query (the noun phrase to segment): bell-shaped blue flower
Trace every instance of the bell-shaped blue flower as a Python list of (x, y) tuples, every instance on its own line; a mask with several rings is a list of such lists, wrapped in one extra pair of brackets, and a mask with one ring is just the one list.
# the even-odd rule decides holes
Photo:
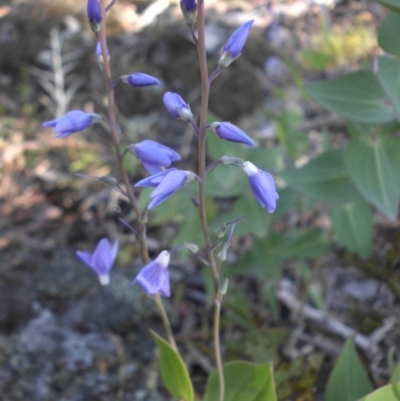
[(63, 116), (59, 118), (45, 122), (41, 125), (44, 127), (53, 127), (56, 134), (56, 138), (62, 138), (81, 131), (86, 129), (95, 123), (101, 121), (101, 116), (97, 114), (82, 112), (84, 111), (75, 110), (67, 113)]
[(186, 9), (188, 11), (194, 11), (196, 8), (196, 4), (197, 6), (196, 0), (181, 0), (180, 3), (180, 5), (182, 9)]
[(79, 251), (76, 252), (77, 256), (89, 267), (98, 275), (99, 280), (102, 285), (108, 285), (110, 281), (109, 273), (113, 265), (117, 255), (118, 249), (118, 241), (115, 241), (112, 245), (109, 240), (104, 238), (100, 240), (93, 254), (85, 252)]
[(210, 125), (210, 129), (219, 137), (223, 139), (231, 142), (242, 143), (252, 147), (254, 147), (254, 143), (252, 139), (245, 133), (236, 126), (228, 122), (214, 122)]
[(157, 258), (149, 263), (143, 267), (135, 279), (131, 284), (139, 284), (149, 295), (153, 295), (158, 293), (169, 298), (170, 294), (170, 278), (168, 268), (169, 263), (170, 259), (170, 253), (164, 250), (159, 254)]
[(163, 171), (161, 167), (169, 167), (172, 162), (180, 160), (181, 158), (179, 154), (170, 148), (151, 140), (145, 140), (141, 142), (130, 146), (129, 145), (129, 150), (137, 156), (142, 162), (143, 166), (149, 173), (153, 174), (158, 173)]
[(276, 202), (279, 197), (276, 191), (275, 184), (272, 175), (262, 170), (257, 168), (255, 165), (248, 161), (243, 163), (242, 167), (244, 171), (248, 177), (251, 189), (255, 198), (260, 204), (264, 208), (270, 213), (273, 213), (276, 207)]
[(121, 76), (121, 81), (135, 87), (143, 87), (156, 85), (159, 86), (161, 85), (159, 80), (149, 75), (142, 73), (133, 73), (133, 74)]
[(152, 209), (161, 203), (176, 192), (178, 190), (186, 185), (190, 182), (195, 178), (195, 174), (193, 172), (176, 169), (169, 169), (164, 172), (156, 174), (138, 182), (134, 187), (152, 187), (156, 186), (155, 190), (150, 194), (151, 201), (147, 209)]
[(181, 0), (180, 3), (181, 8), (182, 12), (185, 22), (189, 27), (193, 25), (195, 21), (196, 17), (196, 10), (197, 4), (196, 0)]
[(243, 48), (246, 42), (248, 34), (254, 21), (254, 19), (245, 23), (238, 28), (231, 36), (224, 47), (222, 56), (220, 58), (218, 63), (220, 67), (227, 67), (236, 59), (240, 56)]
[(101, 20), (102, 19), (101, 14), (100, 5), (98, 0), (88, 0), (87, 5), (87, 14), (90, 26), (94, 32), (99, 32), (100, 28)]
[(154, 174), (141, 180), (137, 183), (136, 182), (135, 187), (156, 187), (159, 185), (166, 175), (173, 171), (178, 170), (175, 168), (171, 168), (167, 170), (159, 173)]
[(166, 92), (163, 97), (163, 101), (165, 106), (171, 115), (176, 118), (185, 121), (190, 121), (193, 117), (193, 115), (188, 104), (176, 93)]

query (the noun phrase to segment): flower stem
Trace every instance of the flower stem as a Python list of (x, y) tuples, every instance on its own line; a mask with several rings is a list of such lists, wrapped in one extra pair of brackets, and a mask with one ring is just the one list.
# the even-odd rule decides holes
[[(101, 29), (99, 33), (99, 40), (101, 44), (103, 59), (103, 70), (106, 88), (108, 102), (109, 124), (111, 135), (115, 148), (118, 166), (121, 176), (126, 188), (126, 194), (133, 209), (135, 211), (138, 223), (138, 230), (139, 236), (141, 257), (143, 264), (147, 264), (150, 260), (148, 252), (146, 230), (146, 226), (142, 221), (141, 216), (141, 212), (138, 201), (134, 193), (126, 170), (123, 161), (124, 156), (121, 150), (120, 142), (117, 124), (116, 120), (114, 91), (110, 64), (108, 58), (106, 31), (106, 13), (105, 0), (100, 0), (100, 8), (102, 17), (101, 24)], [(177, 351), (177, 347), (174, 338), (169, 320), (159, 294), (155, 294), (154, 299), (158, 308), (171, 346)], [(114, 1), (109, 4), (113, 5)]]
[(225, 384), (223, 372), (222, 359), (221, 355), (220, 342), (219, 332), (220, 328), (220, 315), (222, 299), (222, 296), (218, 294), (215, 299), (214, 320), (214, 344), (216, 360), (218, 374), (219, 380), (219, 396), (218, 401), (224, 401)]
[(208, 75), (208, 70), (205, 41), (205, 27), (204, 0), (199, 0), (197, 6), (197, 17), (198, 39), (197, 46), (199, 61), (201, 80), (201, 107), (200, 114), (198, 146), (199, 158), (199, 207), (201, 224), (209, 263), (211, 267), (214, 280), (215, 292), (214, 331), (214, 344), (219, 381), (219, 401), (223, 401), (225, 386), (222, 363), (219, 332), (220, 314), (222, 297), (219, 293), (219, 271), (210, 237), (206, 215), (205, 193), (206, 185), (206, 130), (210, 85), (210, 81)]

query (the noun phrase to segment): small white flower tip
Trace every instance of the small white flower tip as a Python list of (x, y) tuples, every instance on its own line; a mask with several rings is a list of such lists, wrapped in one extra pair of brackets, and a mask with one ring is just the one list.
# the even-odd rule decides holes
[(242, 167), (244, 171), (248, 177), (252, 176), (258, 173), (259, 170), (258, 169), (255, 165), (248, 161), (244, 161)]
[(170, 259), (170, 253), (167, 251), (165, 250), (161, 252), (156, 259), (156, 261), (161, 267), (165, 269), (168, 267)]
[(101, 285), (105, 286), (110, 284), (110, 276), (108, 275), (99, 275), (99, 280)]

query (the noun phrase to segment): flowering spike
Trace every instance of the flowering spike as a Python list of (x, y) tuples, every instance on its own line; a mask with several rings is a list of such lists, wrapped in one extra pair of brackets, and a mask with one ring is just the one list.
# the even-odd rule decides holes
[(177, 93), (166, 92), (163, 98), (164, 104), (167, 109), (172, 116), (178, 119), (185, 121), (190, 121), (193, 117), (190, 107)]
[(276, 191), (275, 184), (272, 175), (262, 170), (257, 168), (255, 165), (248, 161), (243, 163), (242, 167), (247, 176), (248, 176), (251, 189), (256, 199), (260, 204), (264, 208), (270, 213), (273, 213), (276, 207), (276, 202), (279, 197)]
[(63, 138), (75, 133), (83, 130), (88, 128), (95, 123), (101, 121), (102, 119), (100, 115), (92, 113), (88, 113), (78, 110), (70, 111), (60, 118), (44, 122), (42, 125), (44, 127), (53, 127), (56, 134), (56, 138)]
[(159, 254), (157, 258), (149, 263), (143, 267), (135, 279), (131, 284), (139, 284), (149, 295), (153, 295), (159, 293), (164, 296), (169, 297), (170, 295), (170, 283), (168, 267), (170, 259), (170, 253), (165, 250)]
[(163, 171), (161, 167), (169, 167), (172, 162), (177, 161), (181, 159), (180, 155), (176, 152), (168, 147), (151, 140), (145, 140), (141, 142), (130, 146), (129, 145), (129, 150), (137, 156), (142, 162), (145, 169), (152, 174), (158, 173)]
[(101, 284), (104, 285), (108, 285), (110, 281), (109, 273), (116, 258), (118, 250), (118, 241), (116, 241), (111, 245), (108, 239), (103, 238), (99, 242), (93, 254), (85, 252), (79, 251), (76, 252), (77, 256), (89, 267), (97, 274)]
[(238, 28), (231, 36), (227, 42), (223, 50), (223, 53), (218, 62), (219, 67), (227, 67), (235, 60), (240, 56), (243, 48), (246, 42), (248, 34), (254, 21), (254, 19), (245, 23)]
[(154, 85), (161, 86), (161, 84), (159, 80), (149, 75), (142, 73), (133, 73), (133, 74), (121, 76), (121, 81), (135, 87), (143, 87), (150, 86)]
[(244, 132), (234, 125), (228, 122), (213, 122), (210, 126), (210, 128), (216, 135), (225, 140), (238, 143), (243, 143), (249, 146), (254, 147), (254, 143), (252, 139)]
[(181, 8), (182, 12), (186, 25), (191, 26), (194, 24), (196, 17), (196, 11), (197, 5), (196, 0), (181, 0), (180, 3)]
[(101, 13), (99, 1), (97, 0), (88, 0), (87, 5), (87, 14), (90, 26), (92, 30), (92, 31), (96, 33), (100, 31), (100, 27), (102, 16), (101, 18)]

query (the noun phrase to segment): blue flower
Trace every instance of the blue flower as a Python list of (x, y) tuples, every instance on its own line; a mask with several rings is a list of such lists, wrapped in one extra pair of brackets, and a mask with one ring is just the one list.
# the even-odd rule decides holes
[(135, 187), (156, 187), (159, 185), (166, 175), (173, 171), (174, 171), (178, 170), (175, 168), (171, 168), (167, 170), (159, 173), (157, 173), (143, 179), (137, 183), (136, 183)]
[(220, 58), (218, 63), (220, 67), (227, 67), (236, 59), (240, 56), (243, 48), (246, 42), (248, 34), (254, 21), (254, 19), (245, 23), (238, 28), (231, 36), (224, 47), (222, 56)]
[(170, 295), (170, 280), (168, 268), (169, 263), (170, 259), (170, 253), (167, 251), (162, 251), (155, 260), (152, 261), (143, 267), (135, 279), (131, 284), (139, 284), (149, 295), (153, 295), (159, 293), (164, 296), (169, 297)]
[(181, 159), (180, 155), (176, 152), (168, 147), (151, 140), (145, 140), (141, 142), (130, 146), (129, 145), (129, 150), (137, 156), (142, 162), (143, 166), (149, 173), (153, 174), (158, 173), (163, 171), (161, 167), (169, 167), (172, 162), (177, 161)]
[(232, 142), (243, 143), (249, 146), (254, 147), (254, 143), (252, 139), (244, 132), (234, 125), (228, 122), (214, 122), (210, 125), (210, 129), (217, 135), (221, 138), (228, 141)]
[(66, 137), (70, 135), (88, 128), (93, 124), (102, 120), (100, 115), (92, 113), (88, 113), (81, 111), (77, 110), (75, 111), (71, 111), (67, 113), (63, 116), (57, 119), (51, 120), (43, 123), (42, 127), (53, 127), (56, 134), (56, 138), (61, 138)]
[(134, 187), (156, 187), (154, 191), (151, 193), (150, 197), (152, 200), (149, 205), (147, 209), (152, 209), (161, 203), (176, 192), (178, 190), (186, 185), (190, 182), (195, 178), (195, 174), (193, 172), (176, 169), (169, 169), (167, 171), (153, 175), (137, 183)]
[(143, 87), (155, 85), (159, 86), (161, 85), (159, 80), (149, 75), (142, 73), (132, 73), (134, 74), (121, 76), (121, 80), (125, 83), (129, 84), (132, 86), (139, 87)]
[(100, 240), (93, 254), (85, 252), (79, 251), (76, 252), (77, 256), (89, 267), (97, 274), (101, 284), (104, 285), (108, 285), (110, 281), (109, 273), (116, 258), (118, 250), (118, 241), (116, 241), (111, 245), (108, 239), (105, 238)]
[(169, 112), (172, 116), (178, 119), (182, 119), (184, 121), (190, 121), (193, 117), (192, 113), (189, 106), (177, 93), (168, 92), (164, 94), (163, 101), (165, 106)]
[(194, 11), (196, 8), (196, 0), (182, 0), (180, 1), (180, 5), (183, 11), (183, 9), (184, 9), (188, 11)]
[(102, 19), (101, 14), (100, 5), (98, 0), (88, 0), (87, 5), (87, 14), (90, 26), (94, 32), (99, 32), (100, 28), (101, 20)]
[(257, 168), (255, 165), (248, 161), (243, 163), (242, 167), (244, 171), (248, 177), (251, 189), (255, 198), (260, 204), (264, 208), (270, 213), (273, 213), (276, 207), (276, 202), (279, 197), (276, 191), (275, 184), (272, 175), (262, 170)]

